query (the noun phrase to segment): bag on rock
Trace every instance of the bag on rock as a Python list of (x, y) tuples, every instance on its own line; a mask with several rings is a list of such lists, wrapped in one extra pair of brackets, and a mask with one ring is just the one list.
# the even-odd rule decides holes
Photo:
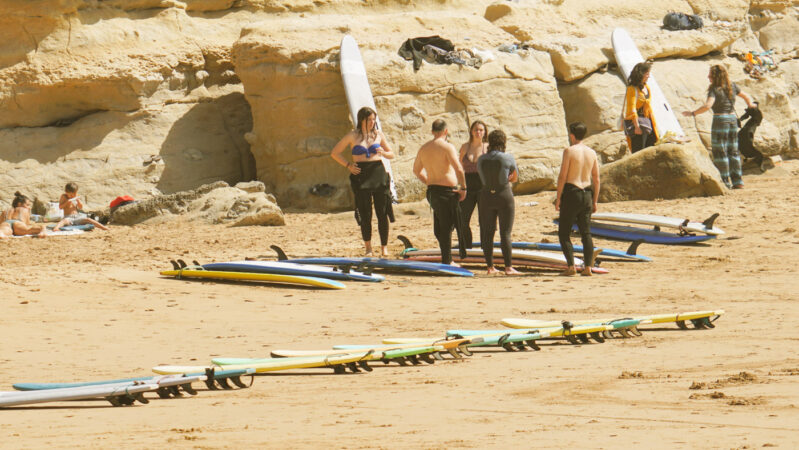
[(674, 31), (683, 30), (688, 30), (699, 29), (703, 27), (703, 22), (700, 16), (695, 14), (691, 15), (676, 12), (672, 12), (665, 15), (663, 21), (663, 29)]

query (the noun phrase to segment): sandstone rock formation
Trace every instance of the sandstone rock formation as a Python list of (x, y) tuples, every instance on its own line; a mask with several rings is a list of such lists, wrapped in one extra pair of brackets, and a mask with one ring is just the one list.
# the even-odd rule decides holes
[(599, 202), (606, 202), (630, 200), (647, 200), (684, 198), (688, 197), (722, 195), (726, 189), (716, 169), (704, 148), (697, 144), (665, 144), (642, 150), (622, 160), (602, 166), (600, 173), (601, 187), (599, 197)]
[[(16, 189), (42, 200), (56, 200), (67, 181), (77, 181), (90, 209), (98, 209), (120, 194), (130, 194), (137, 198), (178, 192), (220, 179), (229, 183), (259, 179), (287, 208), (342, 209), (352, 205), (345, 171), (326, 156), (332, 146), (351, 127), (338, 68), (338, 45), (343, 35), (351, 34), (360, 42), (384, 130), (397, 152), (395, 175), (402, 200), (419, 199), (422, 189), (408, 168), (419, 145), (429, 137), (429, 125), (435, 118), (447, 118), (455, 145), (465, 141), (467, 123), (478, 118), (509, 133), (509, 149), (519, 160), (522, 181), (518, 193), (553, 188), (569, 120), (582, 120), (590, 125), (589, 144), (597, 147), (606, 163), (625, 156), (624, 137), (616, 126), (624, 84), (616, 69), (609, 37), (613, 27), (627, 27), (645, 57), (655, 58), (655, 75), (675, 110), (694, 108), (703, 100), (709, 64), (727, 64), (735, 81), (760, 101), (766, 117), (756, 136), (756, 146), (767, 155), (799, 156), (799, 40), (799, 3), (795, 0), (670, 0), (646, 3), (630, 0), (369, 0), (38, 0), (34, 1), (0, 0), (0, 199), (7, 201)], [(405, 39), (438, 33), (461, 48), (490, 50), (496, 59), (478, 68), (424, 64), (417, 73), (395, 53)], [(748, 78), (737, 55), (771, 49), (780, 68), (759, 81)], [(701, 30), (669, 32), (659, 28), (668, 10), (700, 14), (707, 25)], [(708, 146), (709, 117), (679, 118), (689, 137)], [(510, 54), (497, 51), (500, 44), (522, 44), (530, 49)]]
[(156, 196), (117, 208), (111, 215), (111, 224), (132, 225), (145, 222), (154, 223), (172, 220), (177, 216), (182, 220), (202, 221), (213, 224), (222, 223), (234, 226), (263, 225), (284, 225), (285, 221), (282, 211), (277, 205), (274, 196), (264, 193), (263, 184), (255, 185), (250, 184), (239, 187), (231, 187), (222, 180), (188, 191), (177, 192), (173, 194)]

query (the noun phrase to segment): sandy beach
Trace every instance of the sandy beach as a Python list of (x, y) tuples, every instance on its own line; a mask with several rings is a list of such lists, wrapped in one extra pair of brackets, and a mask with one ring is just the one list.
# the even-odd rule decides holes
[[(714, 329), (683, 331), (672, 325), (644, 330), (642, 337), (578, 346), (559, 341), (543, 342), (539, 353), (479, 348), (471, 358), (410, 367), (377, 364), (373, 373), (334, 375), (330, 369), (297, 371), (256, 377), (252, 388), (233, 391), (200, 391), (198, 396), (116, 408), (103, 401), (49, 404), (0, 410), (1, 447), (251, 448), (362, 447), (409, 448), (564, 447), (727, 448), (796, 447), (799, 443), (799, 361), (797, 279), (799, 161), (787, 161), (765, 174), (745, 176), (746, 188), (721, 197), (600, 204), (601, 211), (647, 213), (701, 219), (719, 211), (717, 225), (727, 232), (722, 238), (694, 246), (641, 245), (639, 252), (655, 259), (650, 263), (604, 263), (610, 274), (589, 278), (561, 278), (554, 272), (531, 271), (520, 277), (485, 276), (479, 267), (473, 279), (388, 274), (384, 283), (347, 283), (346, 290), (328, 291), (259, 285), (175, 280), (159, 276), (173, 258), (211, 262), (270, 255), (269, 244), (280, 244), (290, 256), (360, 255), (361, 247), (352, 213), (322, 214), (287, 213), (285, 227), (227, 227), (187, 223), (118, 227), (77, 236), (1, 241), (0, 390), (10, 390), (14, 382), (86, 381), (147, 375), (158, 364), (208, 364), (213, 357), (268, 357), (271, 349), (326, 349), (342, 343), (376, 343), (387, 336), (440, 336), (452, 328), (498, 328), (501, 318), (574, 319), (716, 309), (726, 310)], [(518, 198), (514, 240), (557, 242), (552, 191)], [(402, 204), (391, 232), (391, 253), (402, 250), (396, 235), (408, 235), (420, 248), (434, 247), (430, 213), (426, 203)], [(626, 244), (596, 238), (596, 245), (624, 249)]]

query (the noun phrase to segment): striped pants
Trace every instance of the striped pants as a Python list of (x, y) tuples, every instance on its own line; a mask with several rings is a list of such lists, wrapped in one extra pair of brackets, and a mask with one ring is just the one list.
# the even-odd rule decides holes
[(743, 186), (741, 157), (738, 148), (738, 134), (737, 116), (734, 114), (725, 114), (723, 115), (714, 115), (712, 123), (711, 134), (711, 146), (713, 158), (713, 162), (719, 171), (722, 179), (729, 189), (734, 186)]

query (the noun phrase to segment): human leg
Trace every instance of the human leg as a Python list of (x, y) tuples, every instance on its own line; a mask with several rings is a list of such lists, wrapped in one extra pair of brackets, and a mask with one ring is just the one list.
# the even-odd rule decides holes
[(714, 116), (711, 129), (711, 149), (714, 164), (717, 168), (723, 181), (728, 188), (732, 187), (730, 180), (729, 161), (727, 153), (727, 133), (728, 127), (726, 121), (719, 116)]
[(731, 183), (734, 188), (741, 188), (744, 184), (742, 177), (742, 166), (741, 155), (738, 148), (737, 123), (729, 123), (725, 139), (726, 143), (726, 150), (728, 158)]
[(499, 204), (498, 215), (500, 238), (502, 252), (504, 261), (504, 267), (507, 274), (509, 269), (513, 273), (517, 272), (512, 269), (512, 243), (511, 234), (513, 227), (515, 212), (515, 203), (511, 188), (507, 188), (497, 195)]
[(580, 193), (581, 200), (580, 205), (581, 207), (576, 215), (576, 221), (581, 238), (584, 256), (584, 269), (581, 275), (588, 276), (592, 275), (592, 267), (594, 262), (593, 243), (590, 228), (590, 219), (592, 208), (592, 192), (590, 188)]
[(434, 222), (434, 233), (439, 244), (441, 256), (441, 260), (443, 264), (452, 264), (452, 259), (451, 253), (452, 247), (452, 239), (451, 239), (454, 222), (452, 202), (458, 200), (451, 188), (448, 189), (442, 186), (429, 186), (427, 192), (427, 198), (433, 210)]
[(571, 230), (576, 220), (576, 210), (572, 189), (577, 189), (568, 183), (562, 193), (559, 218), (558, 236), (562, 251), (565, 257), (567, 264), (567, 270), (562, 274), (567, 275), (572, 275), (575, 273), (574, 266), (573, 246), (570, 239)]
[(378, 191), (373, 193), (373, 197), (374, 209), (378, 224), (378, 228), (381, 246), (381, 256), (388, 256), (388, 251), (387, 246), (389, 235), (389, 219), (387, 211), (389, 206), (390, 198), (385, 192)]
[(496, 229), (497, 213), (496, 205), (493, 200), (493, 196), (490, 192), (486, 191), (480, 194), (480, 205), (478, 211), (481, 246), (486, 264), (488, 274), (492, 274), (497, 272), (493, 263), (493, 242)]
[(360, 190), (355, 192), (355, 201), (357, 210), (360, 217), (360, 224), (362, 239), (364, 242), (366, 254), (368, 255), (372, 253), (371, 241), (372, 233), (371, 225), (372, 215), (372, 196), (370, 191), (364, 190)]

